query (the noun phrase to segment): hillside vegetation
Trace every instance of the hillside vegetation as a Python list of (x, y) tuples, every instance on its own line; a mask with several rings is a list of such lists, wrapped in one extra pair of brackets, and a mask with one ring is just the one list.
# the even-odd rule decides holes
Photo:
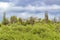
[(37, 19), (32, 17), (28, 18), (30, 19), (24, 20), (20, 18), (15, 17), (17, 16), (11, 16), (10, 20), (9, 20), (5, 17), (5, 13), (4, 12), (2, 23), (0, 23), (0, 40), (60, 40), (60, 22), (57, 22), (55, 17), (54, 20), (54, 21), (49, 20), (48, 18), (48, 14), (46, 12), (45, 15), (45, 19)]
[(57, 24), (47, 24), (43, 23), (45, 24), (39, 23), (35, 23), (37, 24), (32, 25), (34, 26), (30, 25), (26, 25), (26, 26), (15, 24), (6, 25), (2, 25), (0, 28), (0, 40), (60, 40), (60, 22), (57, 26)]

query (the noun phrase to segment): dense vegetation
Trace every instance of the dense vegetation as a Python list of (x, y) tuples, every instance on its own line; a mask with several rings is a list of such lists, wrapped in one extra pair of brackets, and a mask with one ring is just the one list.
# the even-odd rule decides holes
[(22, 18), (18, 18), (15, 16), (11, 16), (10, 20), (8, 20), (5, 16), (6, 14), (4, 12), (3, 19), (3, 20), (1, 24), (0, 25), (0, 40), (60, 40), (60, 22), (56, 22), (56, 19), (54, 17), (54, 21), (50, 21), (48, 18), (48, 16), (46, 12), (45, 14), (45, 19), (37, 19), (36, 21), (36, 18), (30, 17), (30, 18), (26, 20), (20, 19)]

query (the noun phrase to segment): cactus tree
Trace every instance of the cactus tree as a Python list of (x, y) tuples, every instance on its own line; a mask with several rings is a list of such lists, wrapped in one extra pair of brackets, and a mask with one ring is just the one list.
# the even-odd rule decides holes
[(46, 10), (45, 15), (45, 22), (48, 23), (48, 12)]

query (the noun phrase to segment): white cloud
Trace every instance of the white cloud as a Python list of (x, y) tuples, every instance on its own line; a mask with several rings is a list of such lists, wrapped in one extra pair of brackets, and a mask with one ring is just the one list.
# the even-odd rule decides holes
[(8, 3), (4, 2), (0, 2), (0, 9), (5, 10), (10, 6)]
[(37, 10), (41, 11), (45, 11), (48, 10), (46, 11), (52, 10), (56, 10), (60, 9), (60, 5), (56, 5), (44, 6), (35, 6), (29, 5), (24, 7), (20, 6), (15, 6), (10, 8), (10, 10), (29, 10), (33, 11)]
[(43, 18), (44, 18), (44, 13), (40, 13), (36, 14), (33, 13), (33, 14), (26, 12), (22, 12), (24, 13), (16, 13), (12, 14), (14, 13), (8, 14), (6, 16), (7, 18), (11, 18), (9, 17), (14, 15), (21, 18), (28, 18), (32, 16), (32, 17)]
[(14, 4), (10, 2), (0, 2), (0, 12), (5, 11), (6, 11), (10, 8), (12, 7), (10, 6), (14, 6)]
[(29, 5), (25, 7), (24, 8), (24, 9), (31, 10), (53, 10), (60, 9), (60, 5), (56, 5), (44, 6), (33, 6)]
[[(18, 13), (16, 12), (17, 13), (13, 12), (11, 13), (15, 13), (12, 15), (16, 14), (17, 18), (18, 17), (26, 18), (32, 16), (36, 17), (40, 18), (38, 17), (43, 18), (44, 18), (44, 13), (37, 13), (39, 14), (35, 13), (33, 13), (27, 12), (29, 11), (33, 12), (34, 11), (38, 11), (36, 10), (40, 11), (44, 11), (55, 10), (59, 10), (60, 9), (60, 5), (55, 5), (43, 6), (35, 6), (29, 5), (24, 7), (20, 6), (11, 6), (8, 10), (11, 12), (11, 10), (14, 11), (24, 10), (25, 12), (20, 13), (19, 11)], [(49, 19), (52, 18), (50, 19), (54, 18), (54, 15), (50, 15), (49, 13)], [(9, 14), (9, 16), (10, 16), (10, 15)], [(25, 11), (25, 10), (26, 10), (26, 11)]]
[[(47, 11), (52, 10), (56, 10), (60, 9), (60, 5), (55, 5), (43, 6), (35, 6), (29, 5), (24, 7), (20, 6), (14, 6), (14, 4), (12, 3), (6, 3), (0, 2), (0, 10), (2, 8), (1, 12), (2, 11), (5, 9), (7, 9), (7, 12), (12, 10), (13, 11), (26, 10), (26, 12), (18, 13), (16, 13), (16, 16), (20, 17), (25, 18), (32, 16), (37, 17), (44, 18), (44, 13), (37, 13), (39, 14), (35, 13), (37, 14), (32, 13), (32, 14), (28, 12), (28, 10), (33, 12), (34, 11), (38, 11), (36, 10), (43, 11), (49, 10)], [(11, 16), (9, 15), (11, 14), (7, 15), (7, 17)], [(44, 4), (43, 2), (42, 4)], [(14, 12), (14, 14), (15, 14), (15, 13)]]

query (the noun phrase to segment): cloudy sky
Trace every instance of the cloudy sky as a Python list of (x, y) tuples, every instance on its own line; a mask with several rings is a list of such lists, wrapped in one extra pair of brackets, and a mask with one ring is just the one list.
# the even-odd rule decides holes
[(2, 20), (3, 13), (5, 12), (6, 14), (7, 19), (8, 18), (13, 15), (18, 16), (16, 17), (27, 18), (31, 16), (32, 16), (40, 18), (44, 18), (44, 15), (45, 11), (48, 11), (49, 15), (50, 20), (51, 19), (55, 17), (55, 16), (58, 17), (60, 16), (60, 0), (0, 0), (0, 20)]

